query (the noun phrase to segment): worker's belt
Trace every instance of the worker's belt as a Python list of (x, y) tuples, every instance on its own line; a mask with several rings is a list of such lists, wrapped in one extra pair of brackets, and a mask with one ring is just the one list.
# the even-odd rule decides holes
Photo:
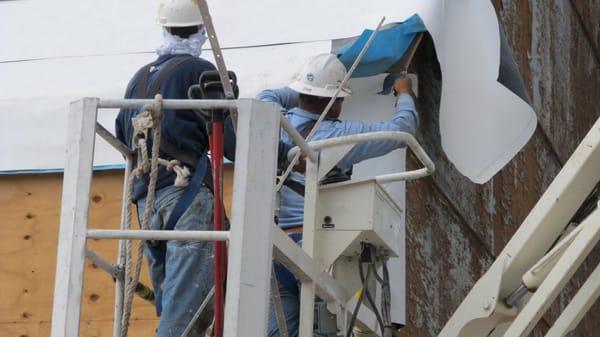
[(292, 233), (301, 234), (303, 233), (303, 227), (301, 224), (301, 226), (286, 228), (285, 228), (282, 230), (288, 234)]
[(298, 194), (302, 196), (306, 195), (305, 194), (305, 185), (301, 183), (294, 181), (288, 178), (284, 181), (284, 185), (291, 189)]
[[(340, 169), (336, 166), (320, 181), (320, 185), (325, 185), (340, 182), (347, 181), (351, 179), (352, 169), (345, 172)], [(283, 184), (298, 194), (304, 197), (305, 193), (305, 185), (299, 182), (293, 180), (288, 177)]]

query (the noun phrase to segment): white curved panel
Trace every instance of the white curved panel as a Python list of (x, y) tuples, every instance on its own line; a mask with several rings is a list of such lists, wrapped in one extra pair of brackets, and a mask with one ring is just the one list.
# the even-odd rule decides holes
[[(161, 40), (161, 32), (154, 19), (158, 2), (145, 0), (31, 0), (0, 2), (0, 41), (4, 41), (0, 53), (0, 61), (82, 55), (117, 54), (153, 51)], [(382, 16), (387, 16), (387, 22), (403, 21), (414, 13), (420, 13), (430, 30), (437, 31), (437, 25), (442, 17), (441, 0), (409, 0), (397, 1), (387, 0), (374, 3), (362, 0), (327, 1), (313, 0), (266, 0), (256, 1), (234, 0), (209, 0), (209, 6), (222, 48), (229, 48), (295, 42), (322, 41), (358, 35), (366, 28), (374, 28)], [(12, 27), (19, 27), (18, 35)]]
[[(371, 2), (360, 0), (329, 1), (309, 0), (301, 1), (279, 0), (244, 1), (240, 0), (208, 0), (221, 44), (224, 48), (255, 46), (251, 48), (225, 50), (225, 58), (229, 67), (238, 73), (243, 97), (250, 97), (260, 89), (285, 85), (287, 81), (310, 54), (330, 51), (329, 40), (359, 35), (364, 28), (373, 28), (382, 16), (387, 16), (387, 22), (402, 21), (415, 13), (419, 14), (433, 37), (442, 69), (443, 83), (440, 117), (442, 144), (445, 152), (461, 173), (478, 183), (486, 182), (513, 157), (528, 140), (536, 125), (535, 114), (529, 106), (496, 81), (499, 67), (500, 44), (497, 18), (490, 2), (478, 0), (390, 0)], [(26, 117), (30, 112), (28, 105), (37, 103), (35, 97), (42, 97), (47, 104), (63, 104), (47, 111), (60, 110), (68, 106), (67, 101), (86, 95), (98, 96), (104, 93), (120, 97), (129, 78), (138, 67), (154, 58), (153, 51), (161, 40), (160, 30), (155, 23), (156, 2), (145, 0), (30, 0), (0, 2), (0, 39), (3, 43), (0, 54), (0, 118), (9, 111)], [(255, 47), (263, 45), (289, 43), (299, 41), (322, 41), (273, 47)], [(6, 63), (25, 59), (42, 59), (37, 61)], [(17, 35), (13, 27), (19, 27)]]
[(446, 2), (445, 31), (442, 39), (436, 38), (436, 46), (444, 52), (440, 59), (443, 81), (442, 99), (440, 110), (440, 129), (444, 151), (460, 172), (476, 183), (484, 183), (509, 162), (514, 156), (527, 142), (534, 131), (537, 123), (536, 115), (529, 105), (497, 81), (500, 63), (500, 36), (496, 14), (490, 2), (477, 0), (457, 0)]
[[(61, 170), (64, 163), (65, 139), (69, 102), (87, 96), (105, 98), (118, 98), (123, 96), (128, 81), (138, 68), (154, 59), (154, 54), (138, 54), (136, 55), (120, 55), (41, 60), (42, 61), (0, 64), (0, 77), (11, 81), (0, 81), (0, 157), (0, 171), (45, 170)], [(235, 71), (240, 82), (240, 97), (253, 97), (261, 90), (274, 87), (287, 85), (290, 81), (293, 69), (298, 69), (309, 56), (331, 50), (331, 42), (310, 43), (226, 50), (224, 56), (230, 68)], [(98, 167), (124, 164), (121, 155), (100, 139), (96, 144), (94, 165)], [(101, 110), (98, 115), (99, 121), (113, 133), (117, 110)], [(212, 54), (206, 52), (206, 58), (212, 61)]]

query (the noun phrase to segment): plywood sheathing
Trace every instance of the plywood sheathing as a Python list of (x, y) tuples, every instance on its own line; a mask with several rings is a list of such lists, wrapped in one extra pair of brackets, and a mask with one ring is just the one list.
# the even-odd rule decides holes
[[(62, 181), (62, 176), (58, 174), (41, 175), (5, 176), (0, 177), (0, 224), (0, 232), (4, 243), (0, 248), (0, 278), (2, 282), (0, 289), (0, 336), (49, 336), (56, 256), (56, 252)], [(114, 286), (111, 278), (87, 261), (86, 266), (83, 295), (82, 326), (83, 331), (106, 331), (97, 336), (110, 336), (113, 315)], [(122, 179), (118, 172), (103, 172), (94, 175), (90, 205), (90, 228), (117, 228), (119, 223), (119, 213), (121, 202), (121, 189)], [(116, 256), (116, 241), (89, 241), (88, 245), (99, 254), (110, 261), (114, 261)], [(133, 316), (133, 321), (151, 320), (150, 325), (154, 325), (155, 318), (153, 307), (141, 301), (136, 301), (136, 310)], [(148, 285), (147, 272), (143, 271), (143, 281)], [(87, 335), (94, 336), (95, 332)]]
[[(49, 337), (53, 293), (62, 182), (62, 174), (34, 175), (0, 176), (0, 236), (2, 240), (0, 247), (0, 337)], [(86, 260), (81, 323), (81, 337), (105, 337), (112, 336), (114, 301), (114, 284), (110, 276)], [(118, 228), (120, 215), (123, 177), (121, 170), (94, 173), (90, 203), (90, 228)], [(157, 322), (154, 307), (142, 300), (135, 298), (132, 319), (131, 336), (152, 336)], [(88, 246), (108, 261), (116, 261), (117, 242), (108, 240), (88, 240)], [(231, 185), (227, 183), (225, 193), (226, 205), (230, 205)], [(141, 280), (151, 286), (145, 264)], [(225, 178), (227, 182), (231, 182), (231, 169), (227, 168)]]

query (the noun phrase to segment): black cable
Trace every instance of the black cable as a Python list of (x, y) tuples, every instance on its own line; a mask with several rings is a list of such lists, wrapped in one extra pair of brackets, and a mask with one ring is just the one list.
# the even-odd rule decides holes
[(547, 251), (546, 254), (555, 247), (561, 240), (566, 230), (573, 224), (577, 226), (598, 207), (598, 202), (600, 199), (600, 182), (598, 182), (594, 188), (582, 203), (579, 208), (564, 228), (562, 233), (558, 236)]
[[(365, 292), (362, 290), (360, 295), (352, 315), (349, 323), (348, 328), (346, 335), (346, 337), (350, 337), (353, 333), (353, 327), (357, 317), (358, 312), (363, 300)], [(366, 278), (368, 281), (368, 279), (370, 275), (370, 267), (367, 273)], [(359, 259), (359, 270), (361, 267), (361, 263)]]
[[(363, 292), (364, 292), (367, 299), (373, 310), (374, 314), (375, 314), (380, 327), (381, 332), (382, 336), (384, 332), (384, 326), (383, 321), (375, 303), (370, 293), (366, 280), (364, 276), (364, 272), (362, 268), (362, 264), (360, 262), (359, 264), (359, 272), (362, 284), (363, 284)], [(373, 266), (373, 262), (369, 263), (368, 271), (370, 271)]]
[(375, 278), (380, 285), (382, 285), (384, 284), (384, 280), (382, 276), (381, 276), (377, 273), (374, 263), (373, 266), (373, 273)]
[(381, 308), (383, 312), (384, 320), (385, 327), (387, 334), (384, 332), (383, 337), (392, 336), (397, 328), (392, 324), (391, 313), (391, 294), (389, 278), (389, 272), (386, 259), (383, 263), (383, 283), (381, 284), (382, 290), (382, 303)]
[(597, 208), (598, 202), (600, 198), (600, 181), (586, 198), (571, 220), (570, 222), (573, 222), (579, 224), (590, 214)]

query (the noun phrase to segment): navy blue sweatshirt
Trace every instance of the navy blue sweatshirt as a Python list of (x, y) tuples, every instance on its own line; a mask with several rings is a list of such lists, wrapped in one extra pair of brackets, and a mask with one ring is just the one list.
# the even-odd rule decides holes
[[(161, 140), (166, 141), (198, 159), (208, 151), (208, 138), (205, 122), (191, 110), (164, 110), (161, 125)], [(166, 77), (159, 91), (164, 99), (187, 99), (188, 88), (197, 83), (202, 72), (215, 69), (214, 65), (207, 61), (199, 58), (191, 58), (178, 66)], [(132, 118), (141, 112), (141, 110), (121, 109), (115, 122), (117, 138), (127, 145), (131, 149), (133, 149), (132, 139), (133, 133)], [(224, 150), (225, 157), (232, 161), (235, 161), (235, 153), (236, 139), (230, 115), (225, 121)], [(149, 76), (146, 91), (151, 87), (160, 69), (169, 59), (183, 55), (163, 55), (153, 62)], [(165, 166), (159, 166), (156, 190), (174, 184), (175, 174), (166, 170)], [(135, 181), (133, 191), (132, 200), (136, 201), (146, 195), (149, 176), (145, 175), (142, 179)], [(280, 141), (278, 152), (278, 167), (285, 170), (287, 164), (287, 153), (292, 146)], [(142, 72), (138, 71), (130, 81), (126, 90), (125, 98), (133, 98)], [(166, 159), (176, 159), (162, 152), (159, 157)], [(148, 140), (148, 152), (151, 148), (151, 140)]]
[[(161, 138), (189, 154), (199, 159), (201, 155), (206, 155), (208, 140), (204, 121), (190, 110), (168, 110), (164, 109), (163, 113)], [(164, 99), (187, 99), (188, 88), (192, 85), (197, 83), (202, 72), (215, 69), (214, 65), (205, 60), (194, 57), (187, 60), (175, 68), (165, 77), (164, 82), (161, 86), (159, 92)], [(133, 133), (132, 118), (139, 114), (141, 110), (121, 109), (116, 120), (116, 134), (119, 140), (127, 144), (129, 148), (133, 148), (132, 139)], [(165, 62), (174, 57), (179, 57), (183, 55), (163, 55), (153, 62), (148, 79), (146, 91), (152, 86), (158, 72)], [(174, 184), (175, 174), (166, 170), (165, 166), (159, 166), (156, 190)], [(138, 179), (134, 184), (133, 193), (133, 200), (136, 201), (146, 195), (149, 176), (145, 175), (142, 179)], [(142, 72), (138, 71), (130, 81), (126, 90), (125, 98), (133, 98)], [(162, 152), (160, 158), (173, 159)], [(148, 147), (151, 148), (151, 141), (149, 141)]]

